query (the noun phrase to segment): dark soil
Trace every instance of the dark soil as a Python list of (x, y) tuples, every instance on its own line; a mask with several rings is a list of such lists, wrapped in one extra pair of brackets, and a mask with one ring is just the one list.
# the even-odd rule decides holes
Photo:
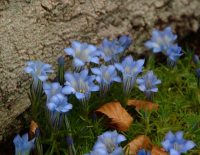
[(0, 142), (0, 155), (14, 155), (14, 147), (13, 140), (17, 133), (18, 134), (23, 135), (24, 133), (28, 131), (29, 121), (30, 123), (29, 114), (28, 116), (29, 110), (29, 109), (15, 119), (13, 123), (11, 124), (5, 129), (6, 131), (2, 137), (2, 140)]
[(181, 47), (190, 49), (191, 50), (195, 53), (199, 55), (200, 57), (200, 29), (198, 29), (198, 31), (196, 33), (192, 32), (190, 33), (186, 36), (180, 40), (179, 39), (180, 45)]

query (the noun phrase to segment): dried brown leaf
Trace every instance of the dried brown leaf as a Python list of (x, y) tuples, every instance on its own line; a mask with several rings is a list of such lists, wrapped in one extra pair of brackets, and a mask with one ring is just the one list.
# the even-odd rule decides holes
[(136, 110), (141, 110), (142, 109), (152, 111), (153, 110), (157, 111), (159, 106), (158, 104), (147, 101), (139, 100), (130, 99), (132, 100), (128, 100), (127, 105), (131, 106), (135, 106), (136, 108)]
[(164, 151), (165, 150), (156, 146), (153, 146), (152, 150), (151, 151), (151, 155), (168, 155), (168, 153)]
[(151, 150), (152, 144), (151, 145), (151, 140), (149, 139), (150, 138), (144, 135), (140, 135), (135, 138), (135, 139), (128, 143), (126, 147), (127, 147), (126, 155), (136, 155), (137, 153), (140, 149)]
[(37, 123), (36, 122), (32, 120), (30, 125), (29, 132), (29, 133), (32, 138), (35, 134), (35, 132), (38, 127)]
[(110, 120), (109, 125), (115, 129), (122, 131), (127, 131), (133, 121), (133, 119), (129, 114), (121, 105), (119, 102), (112, 102), (108, 103), (102, 106), (98, 109), (95, 111), (101, 113), (107, 116)]

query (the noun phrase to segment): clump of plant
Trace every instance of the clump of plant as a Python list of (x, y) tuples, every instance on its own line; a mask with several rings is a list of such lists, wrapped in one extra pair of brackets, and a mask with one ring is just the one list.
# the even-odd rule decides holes
[[(156, 75), (157, 70), (153, 68), (148, 69), (152, 59), (141, 59), (137, 60), (130, 55), (126, 55), (126, 52), (132, 43), (132, 39), (128, 35), (125, 35), (113, 40), (104, 39), (102, 43), (98, 46), (93, 45), (76, 41), (72, 41), (71, 46), (64, 49), (66, 55), (72, 58), (72, 67), (68, 71), (65, 67), (65, 61), (63, 56), (58, 59), (58, 69), (56, 72), (56, 78), (52, 80), (48, 79), (48, 74), (53, 72), (51, 65), (38, 61), (28, 61), (24, 71), (31, 75), (33, 79), (30, 89), (29, 95), (31, 103), (31, 117), (33, 120), (30, 127), (30, 132), (25, 134), (21, 138), (18, 134), (14, 139), (15, 149), (15, 155), (27, 155), (31, 153), (38, 155), (68, 154), (71, 155), (79, 154), (92, 155), (151, 155), (168, 155), (179, 155), (188, 151), (197, 145), (192, 141), (184, 139), (181, 129), (174, 134), (167, 128), (168, 132), (163, 140), (153, 144), (149, 137), (163, 137), (164, 131), (159, 136), (159, 129), (154, 120), (159, 120), (166, 112), (161, 110), (165, 108), (163, 104), (159, 105), (155, 103), (155, 95), (158, 91), (158, 87), (166, 83), (163, 79), (161, 83), (160, 77)], [(161, 52), (167, 56), (167, 61), (168, 67), (162, 68), (176, 72), (177, 61), (183, 53), (181, 48), (175, 42), (177, 37), (172, 31), (170, 27), (168, 27), (162, 31), (153, 30), (151, 39), (144, 44), (155, 53)], [(195, 63), (198, 65), (199, 61), (195, 56)], [(145, 94), (144, 98), (139, 90)], [(197, 70), (198, 79), (200, 77)], [(132, 98), (137, 95), (137, 99)], [(140, 132), (142, 128), (143, 132)]]

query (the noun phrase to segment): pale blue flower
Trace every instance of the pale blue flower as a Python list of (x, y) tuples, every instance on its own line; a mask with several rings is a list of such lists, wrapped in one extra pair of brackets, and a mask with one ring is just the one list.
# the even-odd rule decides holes
[(178, 59), (183, 53), (181, 53), (182, 49), (176, 43), (175, 45), (176, 38), (177, 40), (177, 35), (173, 34), (171, 27), (167, 27), (162, 31), (156, 30), (154, 29), (152, 33), (152, 37), (151, 40), (147, 41), (145, 44), (146, 47), (153, 50), (154, 53), (162, 52), (164, 55), (168, 56), (167, 62), (169, 66), (173, 67), (174, 66), (175, 66)]
[(50, 83), (45, 82), (44, 84), (43, 82), (43, 89), (47, 97), (47, 101), (49, 101), (50, 98), (55, 95), (61, 93), (62, 87), (60, 84), (61, 83), (56, 82)]
[(118, 44), (118, 46), (123, 47), (123, 50), (125, 50), (129, 48), (129, 47), (132, 43), (133, 42), (131, 37), (127, 35), (122, 35), (121, 38), (120, 36), (118, 40), (116, 40), (116, 44)]
[(142, 70), (144, 63), (144, 59), (142, 59), (135, 61), (133, 60), (132, 56), (128, 56), (122, 61), (121, 65), (120, 63), (116, 63), (115, 66), (122, 74), (123, 78), (123, 88), (125, 93), (129, 94), (133, 87), (136, 79), (139, 73), (143, 71)]
[(105, 94), (108, 91), (112, 82), (121, 82), (121, 80), (119, 76), (117, 74), (115, 67), (112, 65), (107, 66), (103, 65), (98, 68), (93, 68), (91, 69), (92, 73), (96, 75), (96, 81), (100, 84), (100, 88)]
[(99, 58), (97, 56), (98, 54), (96, 46), (85, 43), (82, 43), (77, 41), (73, 41), (71, 44), (72, 47), (70, 48), (65, 48), (64, 50), (66, 54), (72, 56), (73, 58), (73, 65), (75, 69), (80, 70), (85, 64), (90, 62), (94, 63), (99, 64)]
[(151, 155), (150, 151), (146, 151), (145, 149), (142, 149), (138, 151), (137, 155)]
[(200, 60), (199, 61), (199, 56), (196, 54), (194, 54), (192, 58), (193, 62), (197, 65), (199, 64)]
[(59, 129), (61, 127), (62, 123), (65, 118), (65, 116), (72, 108), (72, 104), (68, 103), (67, 98), (67, 97), (62, 94), (57, 94), (50, 98), (50, 100), (46, 103), (48, 104), (46, 104), (49, 111), (50, 120), (52, 124), (52, 125), (55, 129)]
[(65, 113), (66, 113), (70, 110), (72, 109), (72, 104), (68, 103), (67, 99), (68, 98), (61, 94), (57, 94), (52, 97), (51, 98), (47, 104), (48, 109), (52, 112)]
[(95, 76), (89, 76), (88, 74), (88, 70), (84, 69), (86, 70), (82, 70), (80, 73), (74, 72), (75, 73), (67, 72), (65, 74), (65, 80), (66, 80), (64, 88), (62, 89), (62, 93), (67, 94), (75, 94), (76, 98), (79, 100), (84, 100), (88, 101), (90, 97), (91, 92), (100, 90), (99, 89), (99, 86), (98, 86), (94, 84)]
[(165, 53), (168, 49), (174, 42), (177, 38), (177, 35), (173, 34), (171, 27), (168, 27), (166, 28), (162, 31), (160, 31), (156, 29), (154, 29), (152, 33), (152, 37), (151, 40), (147, 41), (145, 44), (146, 47), (153, 50), (154, 53), (163, 52)]
[(164, 149), (170, 153), (170, 155), (182, 155), (180, 154), (185, 153), (197, 145), (192, 141), (183, 139), (183, 132), (181, 131), (179, 131), (174, 134), (170, 131), (166, 134), (165, 139), (162, 143), (161, 143)]
[(117, 133), (117, 131), (106, 131), (108, 132), (104, 132), (102, 135), (98, 136), (97, 142), (95, 144), (93, 148), (93, 149), (90, 154), (87, 155), (124, 155), (124, 151), (123, 151), (122, 147), (119, 146), (120, 143), (126, 140), (126, 138), (122, 135)]
[(168, 57), (168, 65), (173, 66), (175, 65), (178, 59), (183, 53), (181, 53), (182, 49), (182, 48), (177, 45), (176, 43), (175, 45), (171, 45), (167, 50), (166, 54)]
[(34, 82), (33, 83), (35, 88), (37, 88), (38, 82), (39, 80), (43, 82), (47, 80), (48, 78), (48, 73), (52, 73), (54, 71), (51, 69), (51, 65), (50, 64), (46, 64), (40, 61), (28, 61), (27, 64), (28, 66), (24, 69), (26, 73), (30, 74), (32, 77)]
[(29, 141), (28, 138), (28, 133), (25, 134), (21, 137), (20, 135), (16, 135), (13, 141), (13, 142), (15, 146), (15, 155), (29, 155), (31, 150), (35, 147), (34, 146), (35, 138)]
[(151, 99), (152, 95), (152, 93), (154, 93), (158, 91), (157, 84), (160, 84), (161, 82), (162, 81), (157, 79), (157, 78), (153, 73), (153, 71), (148, 71), (142, 78), (138, 78), (137, 81), (137, 82), (139, 85), (139, 89), (144, 92), (145, 92), (146, 95), (148, 99)]
[(114, 40), (111, 41), (106, 38), (105, 38), (99, 48), (101, 59), (102, 57), (104, 61), (107, 62), (111, 62), (111, 63), (115, 62), (119, 60), (119, 54), (123, 52), (124, 51), (124, 47), (123, 46), (119, 46), (119, 45), (118, 41)]

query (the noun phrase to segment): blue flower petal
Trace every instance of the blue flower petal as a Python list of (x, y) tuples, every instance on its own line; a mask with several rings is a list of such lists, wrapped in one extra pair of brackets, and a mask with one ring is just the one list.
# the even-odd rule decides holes
[(73, 49), (75, 49), (79, 51), (81, 50), (81, 43), (78, 41), (72, 41), (71, 46), (72, 44)]
[(172, 141), (174, 141), (175, 137), (175, 136), (170, 130), (165, 137), (165, 139)]
[(141, 59), (137, 61), (137, 65), (140, 67), (142, 67), (144, 65), (145, 59)]
[(85, 98), (85, 94), (78, 92), (75, 93), (75, 94), (78, 100), (79, 98), (79, 100)]
[(94, 57), (89, 60), (94, 63), (99, 64), (99, 58), (98, 57)]
[(74, 88), (69, 86), (65, 86), (64, 88), (63, 86), (62, 93), (65, 94), (74, 94), (76, 92)]
[(48, 103), (47, 102), (47, 106), (50, 111), (55, 111), (56, 106), (55, 103), (50, 103), (52, 102)]
[(43, 85), (43, 89), (46, 90), (51, 90), (51, 84), (46, 82), (44, 82)]
[(74, 58), (73, 63), (75, 67), (80, 67), (84, 65), (84, 62), (81, 60), (77, 58)]
[(144, 85), (140, 85), (139, 88), (141, 91), (145, 91), (146, 89), (146, 87)]
[(160, 48), (159, 44), (151, 41), (147, 41), (145, 44), (146, 47), (150, 49), (154, 49), (153, 50), (154, 53), (158, 53), (161, 52), (162, 49)]
[(117, 136), (117, 143), (120, 143), (126, 140), (125, 136), (120, 134), (120, 135)]
[(98, 83), (101, 83), (101, 78), (102, 77), (98, 76), (97, 75), (96, 80)]
[(48, 78), (48, 76), (38, 76), (38, 78), (42, 81), (46, 81)]
[(161, 84), (161, 80), (157, 80), (156, 79), (155, 84)]
[[(73, 74), (69, 72), (66, 72), (64, 76), (66, 81), (67, 82), (71, 83), (76, 83), (76, 80)], [(73, 85), (75, 84), (71, 84)]]
[(92, 73), (97, 75), (101, 75), (102, 73), (100, 69), (96, 67), (97, 68), (91, 68)]
[(183, 137), (183, 131), (179, 131), (177, 132), (176, 132), (175, 136), (178, 141), (182, 141)]
[(87, 47), (89, 51), (95, 52), (97, 50), (96, 46), (92, 45), (88, 45), (88, 47)]
[(99, 91), (99, 86), (95, 85), (93, 87), (92, 86), (90, 90), (93, 91)]
[(75, 51), (71, 48), (65, 48), (64, 50), (66, 54), (71, 56), (75, 57)]
[(172, 143), (171, 145), (170, 140), (166, 139), (168, 140), (166, 140), (161, 143), (163, 147), (166, 151), (169, 151), (172, 146)]
[(153, 88), (149, 90), (153, 91), (151, 92), (158, 92), (158, 88)]
[(20, 146), (22, 142), (23, 141), (19, 135), (20, 134), (17, 134), (14, 139), (13, 142), (15, 145)]
[(28, 133), (27, 133), (23, 135), (22, 138), (23, 141), (28, 141)]
[(31, 67), (25, 67), (25, 69), (24, 69), (26, 73), (30, 73), (34, 71)]
[(81, 78), (85, 80), (88, 76), (88, 72), (90, 72), (86, 69), (80, 72), (80, 74)]
[[(101, 142), (103, 141), (97, 141), (94, 146), (93, 149), (94, 150), (103, 149), (101, 150), (106, 150), (106, 148), (105, 144), (103, 143)], [(107, 152), (108, 151), (106, 151), (106, 152)]]
[(142, 149), (138, 151), (137, 155), (147, 155), (146, 152), (146, 150), (144, 149)]
[(192, 141), (187, 141), (184, 146), (182, 152), (185, 153), (189, 150), (196, 146), (196, 144)]
[(170, 149), (170, 155), (181, 155), (181, 153), (174, 149)]
[(115, 67), (113, 65), (109, 65), (107, 68), (107, 72), (111, 75), (115, 74), (113, 73), (116, 72)]
[(118, 76), (116, 77), (115, 78), (114, 76), (113, 81), (117, 82), (121, 82), (121, 78)]
[(115, 63), (115, 67), (121, 72), (124, 72), (124, 69), (122, 65), (118, 63)]

